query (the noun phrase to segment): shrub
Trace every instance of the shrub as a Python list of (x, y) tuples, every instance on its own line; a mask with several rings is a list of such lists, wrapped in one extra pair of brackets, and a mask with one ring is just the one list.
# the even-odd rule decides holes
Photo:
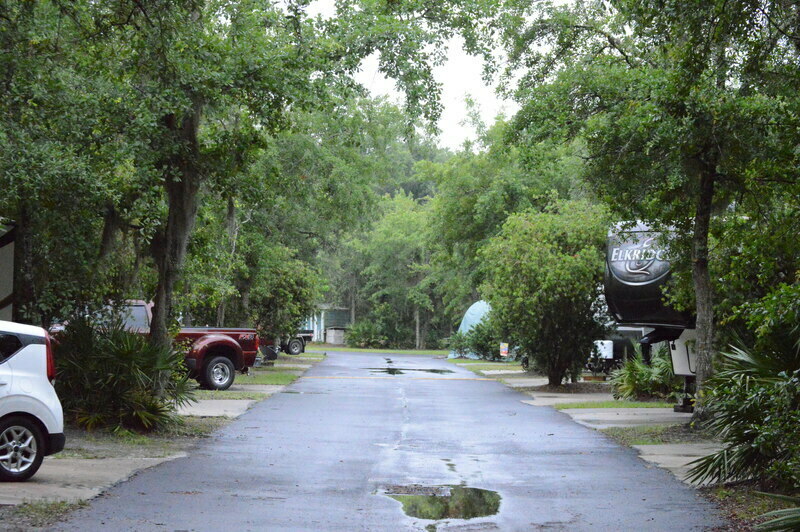
[(464, 356), (471, 351), (470, 350), (468, 342), (468, 338), (467, 334), (460, 332), (454, 332), (449, 339), (449, 347), (456, 355), (460, 356)]
[(482, 359), (491, 360), (496, 360), (500, 358), (500, 349), (501, 335), (495, 322), (491, 320), (491, 316), (487, 316), (465, 333), (457, 332), (452, 335), (449, 342), (450, 349), (459, 356), (464, 356), (470, 354), (475, 355)]
[(355, 322), (346, 336), (345, 341), (350, 347), (393, 348), (414, 348), (414, 331), (403, 324), (403, 320), (389, 304), (382, 303), (374, 306), (369, 315)]
[(469, 352), (473, 353), (482, 359), (494, 360), (499, 359), (500, 342), (501, 338), (491, 318), (486, 318), (474, 326), (466, 335), (467, 345)]
[(726, 481), (752, 479), (784, 489), (795, 490), (800, 489), (800, 442), (797, 437), (800, 423), (800, 338), (788, 352), (782, 351), (783, 339), (779, 344), (763, 345), (759, 348), (738, 348), (722, 355), (722, 369), (712, 380), (707, 403), (710, 416), (709, 428), (723, 440), (724, 448), (718, 452), (694, 462), (689, 478), (696, 480)]
[(388, 344), (388, 338), (381, 332), (377, 323), (369, 319), (362, 319), (354, 323), (347, 332), (345, 336), (345, 341), (347, 345), (351, 347), (368, 348), (385, 348)]
[(660, 349), (651, 357), (651, 365), (645, 364), (642, 357), (641, 346), (637, 344), (634, 347), (634, 356), (628, 359), (622, 367), (611, 374), (611, 382), (614, 398), (619, 399), (632, 399), (654, 397), (667, 398), (680, 390), (680, 380), (675, 377), (672, 366), (669, 353), (666, 349)]
[(65, 417), (88, 429), (107, 427), (118, 429), (151, 430), (165, 427), (178, 421), (176, 408), (193, 400), (193, 394), (183, 362), (183, 354), (170, 347), (152, 347), (147, 337), (125, 330), (120, 320), (112, 320), (107, 324), (94, 324), (87, 318), (77, 318), (69, 323), (59, 336), (56, 351), (57, 375), (56, 387), (64, 409)]

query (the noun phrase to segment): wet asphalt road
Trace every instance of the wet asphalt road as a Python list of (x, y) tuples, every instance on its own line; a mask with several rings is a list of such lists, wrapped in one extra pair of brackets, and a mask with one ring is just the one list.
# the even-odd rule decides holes
[[(632, 450), (622, 447), (550, 408), (521, 404), (526, 397), (494, 381), (478, 379), (474, 374), (432, 357), (343, 353), (332, 354), (284, 392), (262, 402), (192, 452), (190, 456), (144, 472), (109, 491), (57, 528), (65, 530), (236, 530), (388, 530), (422, 530), (433, 522), (439, 530), (701, 530), (721, 524), (712, 507), (665, 471), (645, 465)], [(498, 515), (467, 520), (451, 519), (436, 522), (405, 516), (400, 503), (381, 493), (389, 485), (456, 485), (495, 490), (503, 497)], [(453, 373), (439, 374), (411, 370), (395, 376), (367, 368), (450, 369)]]

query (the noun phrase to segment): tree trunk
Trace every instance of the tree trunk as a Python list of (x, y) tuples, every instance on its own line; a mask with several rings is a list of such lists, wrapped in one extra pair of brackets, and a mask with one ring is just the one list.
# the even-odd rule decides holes
[(430, 319), (425, 319), (422, 324), (420, 341), (420, 345), (419, 349), (426, 350), (426, 339), (428, 335), (428, 331), (430, 323)]
[(356, 283), (354, 278), (351, 285), (350, 296), (350, 325), (354, 324), (356, 320)]
[[(226, 226), (226, 231), (228, 236), (230, 249), (231, 265), (235, 255), (237, 235), (235, 202), (233, 196), (229, 196), (227, 201)], [(216, 327), (224, 327), (227, 303), (227, 299), (223, 299), (219, 304), (217, 308), (216, 323)]]
[(415, 329), (415, 349), (421, 349), (421, 344), (420, 337), (421, 339), (420, 330), (420, 316), (419, 307), (415, 307), (414, 311)]
[(172, 314), (173, 292), (175, 284), (179, 277), (184, 260), (189, 237), (195, 221), (201, 178), (196, 162), (199, 156), (197, 138), (197, 131), (201, 114), (201, 105), (197, 102), (192, 113), (180, 119), (174, 115), (169, 115), (163, 119), (164, 125), (173, 135), (175, 143), (180, 146), (176, 154), (165, 161), (164, 169), (165, 175), (164, 185), (166, 189), (169, 209), (166, 225), (157, 237), (153, 239), (152, 249), (158, 272), (158, 280), (150, 334), (151, 342), (155, 345), (167, 345), (171, 340), (168, 334), (168, 320)]
[(714, 352), (714, 319), (713, 298), (709, 267), (709, 258), (708, 241), (714, 190), (715, 172), (709, 169), (700, 174), (700, 192), (694, 222), (694, 229), (692, 251), (692, 272), (696, 303), (697, 335), (696, 352), (697, 356), (696, 377), (696, 400), (694, 420), (702, 420), (706, 414), (703, 394), (705, 381), (712, 375), (713, 369), (712, 364)]
[(122, 221), (113, 204), (107, 204), (104, 216), (104, 224), (101, 239), (99, 254), (100, 262), (110, 255), (114, 248), (117, 233), (121, 226)]
[(244, 328), (249, 327), (250, 297), (250, 284), (249, 282), (239, 288), (240, 297), (241, 315), (241, 320), (239, 326)]
[(216, 327), (224, 327), (226, 308), (226, 302), (223, 300), (217, 307), (216, 319), (215, 324), (216, 322)]

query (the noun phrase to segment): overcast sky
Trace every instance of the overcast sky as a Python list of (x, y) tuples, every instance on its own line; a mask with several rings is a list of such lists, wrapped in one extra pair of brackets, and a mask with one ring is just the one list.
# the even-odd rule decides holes
[[(480, 58), (470, 56), (463, 51), (460, 38), (450, 40), (448, 48), (448, 58), (446, 63), (435, 69), (436, 80), (442, 84), (442, 95), (443, 113), (438, 125), (441, 131), (440, 144), (451, 149), (459, 149), (466, 139), (474, 139), (476, 135), (473, 128), (465, 124), (467, 109), (464, 98), (469, 95), (478, 105), (482, 119), (489, 126), (498, 114), (503, 113), (508, 117), (518, 109), (514, 102), (500, 99), (496, 94), (494, 88), (486, 86), (482, 79), (482, 62)], [(362, 63), (362, 70), (355, 78), (372, 92), (373, 96), (386, 96), (398, 104), (402, 103), (402, 96), (396, 89), (393, 81), (385, 78), (378, 70), (377, 57), (371, 56)], [(318, 0), (309, 7), (308, 14), (315, 15), (332, 16), (335, 12), (333, 0)]]
[[(487, 125), (491, 125), (498, 114), (511, 115), (518, 108), (513, 101), (502, 100), (495, 92), (495, 88), (487, 86), (482, 79), (482, 59), (466, 54), (461, 46), (461, 41), (459, 37), (450, 42), (447, 62), (434, 70), (436, 78), (442, 85), (442, 96), (443, 112), (438, 125), (441, 131), (440, 144), (451, 149), (459, 149), (466, 139), (475, 139), (475, 130), (466, 123), (467, 114), (466, 97), (470, 96), (478, 105), (482, 119)], [(355, 78), (372, 92), (373, 96), (385, 95), (398, 103), (402, 103), (402, 96), (395, 88), (394, 81), (385, 78), (378, 70), (377, 57), (371, 56), (362, 63), (362, 71)]]

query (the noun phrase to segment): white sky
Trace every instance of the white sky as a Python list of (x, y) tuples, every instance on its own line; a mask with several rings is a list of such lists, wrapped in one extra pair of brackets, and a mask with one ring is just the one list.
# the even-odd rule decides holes
[[(467, 107), (464, 99), (469, 96), (476, 102), (483, 122), (490, 126), (499, 114), (512, 115), (518, 108), (514, 101), (501, 99), (496, 93), (494, 86), (490, 87), (485, 84), (482, 78), (482, 59), (464, 53), (461, 38), (453, 38), (448, 45), (448, 57), (446, 63), (434, 69), (436, 80), (442, 84), (442, 96), (443, 112), (438, 124), (440, 131), (440, 145), (456, 150), (461, 147), (465, 140), (475, 138), (476, 134), (473, 128), (465, 123), (467, 119)], [(404, 97), (396, 90), (394, 82), (386, 78), (378, 70), (378, 60), (376, 56), (370, 56), (362, 62), (361, 72), (356, 76), (356, 80), (370, 90), (373, 96), (386, 96), (393, 102), (401, 104)], [(335, 12), (333, 0), (316, 0), (308, 9), (309, 14), (314, 15), (332, 16)]]

